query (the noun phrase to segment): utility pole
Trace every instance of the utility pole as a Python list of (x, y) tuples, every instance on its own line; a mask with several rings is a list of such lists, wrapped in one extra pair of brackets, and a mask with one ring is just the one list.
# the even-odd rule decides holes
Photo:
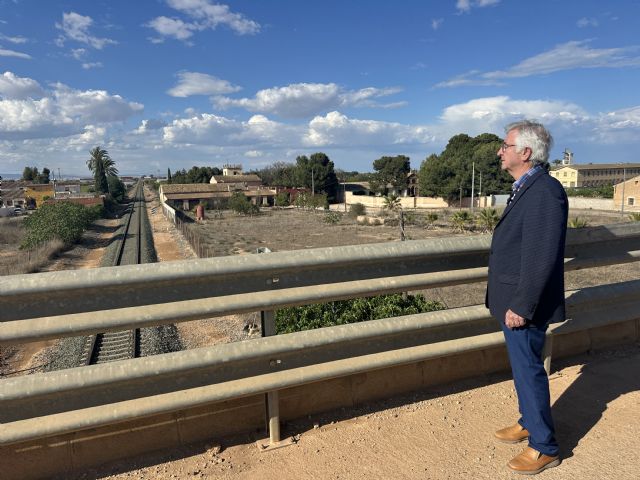
[(314, 182), (314, 170), (312, 166), (311, 177), (312, 175), (312, 197), (316, 196), (315, 195)]
[(347, 212), (346, 192), (346, 181), (343, 181), (343, 190), (344, 208), (344, 212)]
[(471, 198), (471, 213), (473, 213), (474, 209), (475, 200), (474, 196), (475, 178), (475, 164), (476, 163), (472, 162), (472, 179)]
[(482, 196), (482, 172), (480, 172), (479, 175), (479, 193), (478, 195), (479, 199), (479, 203)]
[(621, 216), (624, 216), (625, 193), (626, 171), (626, 168), (627, 167), (623, 168), (623, 177), (622, 190), (621, 209)]

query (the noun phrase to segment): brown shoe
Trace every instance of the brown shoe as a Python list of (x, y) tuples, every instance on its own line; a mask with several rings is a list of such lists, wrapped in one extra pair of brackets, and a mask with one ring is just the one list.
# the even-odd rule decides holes
[(500, 441), (506, 443), (518, 443), (522, 441), (527, 439), (529, 435), (528, 431), (517, 422), (515, 425), (508, 427), (499, 430), (494, 433), (495, 438)]
[(530, 447), (526, 447), (522, 452), (511, 460), (507, 465), (514, 473), (534, 475), (539, 473), (548, 468), (554, 467), (560, 464), (560, 460), (559, 456), (547, 456)]

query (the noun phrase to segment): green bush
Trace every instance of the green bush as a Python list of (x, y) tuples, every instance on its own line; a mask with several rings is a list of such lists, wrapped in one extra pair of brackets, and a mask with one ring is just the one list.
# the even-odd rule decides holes
[(349, 206), (349, 216), (354, 217), (360, 216), (366, 214), (366, 207), (361, 203), (356, 203)]
[(575, 218), (569, 220), (568, 223), (568, 227), (571, 228), (584, 228), (588, 226), (588, 221), (579, 217), (575, 217)]
[(43, 205), (25, 220), (26, 235), (21, 246), (23, 248), (31, 248), (57, 238), (66, 244), (71, 244), (79, 240), (86, 228), (99, 217), (102, 207), (85, 208), (84, 206), (67, 202), (58, 202)]
[(339, 223), (342, 218), (342, 213), (335, 211), (327, 211), (323, 219), (325, 223), (332, 224), (336, 225), (335, 224)]
[(281, 192), (276, 195), (275, 202), (274, 202), (276, 207), (285, 207), (289, 206), (289, 197), (286, 192)]
[(405, 299), (402, 294), (390, 294), (371, 297), (294, 307), (277, 310), (275, 314), (276, 332), (280, 334), (358, 322), (445, 309), (441, 303), (434, 301), (428, 301), (421, 295), (407, 295)]
[(613, 198), (614, 190), (612, 185), (605, 185), (597, 187), (585, 187), (567, 188), (566, 191), (567, 196), (585, 197), (594, 198)]
[(251, 215), (259, 213), (259, 207), (251, 203), (247, 197), (241, 192), (234, 192), (230, 198), (228, 204), (229, 208), (237, 213), (245, 215)]

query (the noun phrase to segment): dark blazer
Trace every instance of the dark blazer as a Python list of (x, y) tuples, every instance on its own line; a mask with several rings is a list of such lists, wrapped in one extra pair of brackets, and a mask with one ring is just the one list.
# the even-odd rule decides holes
[(489, 262), (489, 273), (485, 303), (494, 317), (503, 322), (508, 308), (539, 327), (565, 320), (564, 281), (564, 253), (568, 208), (567, 196), (560, 183), (543, 170), (528, 179), (505, 210), (493, 233)]

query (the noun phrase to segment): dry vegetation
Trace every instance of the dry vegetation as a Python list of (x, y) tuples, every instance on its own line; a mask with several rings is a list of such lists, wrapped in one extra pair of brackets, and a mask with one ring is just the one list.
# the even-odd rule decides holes
[(17, 221), (8, 219), (3, 219), (0, 223), (0, 275), (11, 275), (38, 272), (45, 265), (47, 264), (64, 249), (64, 245), (62, 241), (56, 239), (45, 243), (35, 248), (29, 249), (20, 249), (20, 243), (22, 242), (24, 234), (24, 228), (21, 221)]
[[(361, 225), (351, 215), (343, 214), (339, 222), (332, 224), (325, 222), (325, 212), (289, 208), (282, 210), (271, 209), (265, 210), (258, 216), (245, 216), (226, 211), (216, 217), (213, 211), (207, 211), (205, 223), (199, 224), (193, 223), (188, 226), (198, 233), (204, 256), (221, 256), (252, 253), (259, 247), (267, 247), (272, 251), (280, 251), (395, 241), (399, 241), (400, 233), (396, 214), (388, 212), (374, 212), (385, 220), (385, 225)], [(455, 233), (449, 221), (457, 209), (437, 210), (438, 219), (433, 226), (426, 219), (427, 211), (406, 212), (405, 234), (409, 241), (447, 236), (462, 236), (475, 234), (478, 230)], [(640, 269), (637, 262), (625, 265), (616, 265), (566, 273), (566, 289), (574, 289), (608, 283), (640, 279)], [(449, 308), (484, 303), (485, 282), (421, 291), (425, 298), (442, 302)], [(630, 221), (628, 217), (621, 217), (617, 212), (570, 211), (570, 217), (582, 217), (591, 226)]]

